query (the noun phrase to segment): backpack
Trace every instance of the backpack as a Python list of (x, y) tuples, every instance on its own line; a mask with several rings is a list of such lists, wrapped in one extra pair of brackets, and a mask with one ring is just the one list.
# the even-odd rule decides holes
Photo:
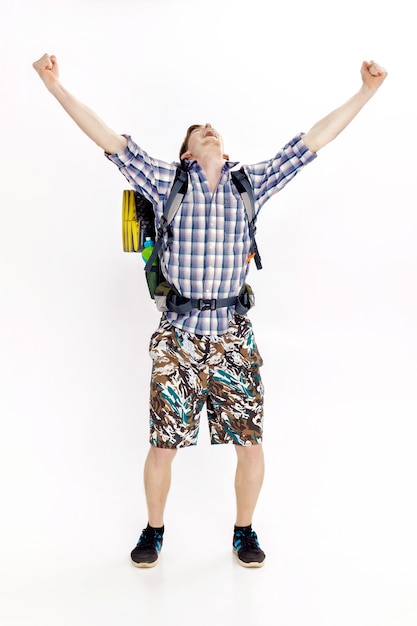
[[(181, 314), (186, 313), (195, 308), (202, 310), (215, 310), (216, 308), (234, 306), (238, 314), (244, 315), (254, 304), (254, 296), (251, 287), (245, 284), (238, 296), (222, 299), (191, 299), (181, 296), (174, 287), (167, 282), (162, 272), (158, 253), (166, 235), (168, 245), (173, 236), (171, 224), (187, 191), (188, 183), (188, 172), (178, 165), (174, 182), (167, 200), (159, 228), (155, 230), (155, 217), (152, 203), (136, 190), (123, 190), (122, 215), (122, 229), (123, 251), (128, 252), (141, 252), (146, 262), (145, 271), (149, 293), (160, 311), (171, 311)], [(241, 196), (248, 218), (251, 247), (247, 262), (254, 258), (257, 269), (262, 269), (262, 264), (255, 238), (256, 230), (256, 218), (252, 188), (243, 167), (239, 170), (231, 173), (232, 180)]]

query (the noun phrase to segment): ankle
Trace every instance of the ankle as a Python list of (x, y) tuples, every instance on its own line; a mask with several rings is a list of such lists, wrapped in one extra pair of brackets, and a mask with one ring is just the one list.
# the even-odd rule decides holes
[(234, 528), (234, 532), (242, 531), (243, 532), (249, 532), (252, 530), (252, 526), (251, 524), (243, 526), (238, 526), (240, 525), (235, 524)]
[(158, 532), (162, 534), (164, 533), (164, 525), (160, 526), (152, 526), (148, 521), (147, 528), (147, 529), (152, 530), (156, 532)]

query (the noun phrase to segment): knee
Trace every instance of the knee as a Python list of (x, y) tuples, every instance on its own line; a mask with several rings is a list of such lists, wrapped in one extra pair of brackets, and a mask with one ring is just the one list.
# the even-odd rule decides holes
[(177, 449), (159, 448), (152, 445), (149, 450), (148, 457), (152, 464), (159, 467), (169, 466), (177, 453)]
[(263, 462), (264, 457), (263, 453), (263, 449), (261, 443), (256, 445), (246, 446), (236, 446), (236, 451), (238, 459), (238, 462), (248, 464), (254, 464), (256, 465)]

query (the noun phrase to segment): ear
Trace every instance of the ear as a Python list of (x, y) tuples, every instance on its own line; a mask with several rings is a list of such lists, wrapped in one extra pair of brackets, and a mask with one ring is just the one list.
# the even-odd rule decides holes
[(189, 151), (185, 152), (181, 155), (181, 160), (186, 159), (191, 159), (192, 155), (193, 154)]
[(228, 154), (223, 154), (223, 158), (228, 161), (229, 159), (230, 161), (230, 158)]

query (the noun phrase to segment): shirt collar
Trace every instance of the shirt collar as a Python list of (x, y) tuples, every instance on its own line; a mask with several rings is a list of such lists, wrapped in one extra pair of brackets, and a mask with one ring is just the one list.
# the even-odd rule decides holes
[[(185, 164), (185, 168), (188, 170), (194, 169), (197, 167), (201, 167), (196, 159), (190, 160), (186, 159), (182, 162)], [(240, 162), (229, 161), (225, 161), (224, 165), (223, 166), (222, 171), (230, 170), (237, 166)]]

